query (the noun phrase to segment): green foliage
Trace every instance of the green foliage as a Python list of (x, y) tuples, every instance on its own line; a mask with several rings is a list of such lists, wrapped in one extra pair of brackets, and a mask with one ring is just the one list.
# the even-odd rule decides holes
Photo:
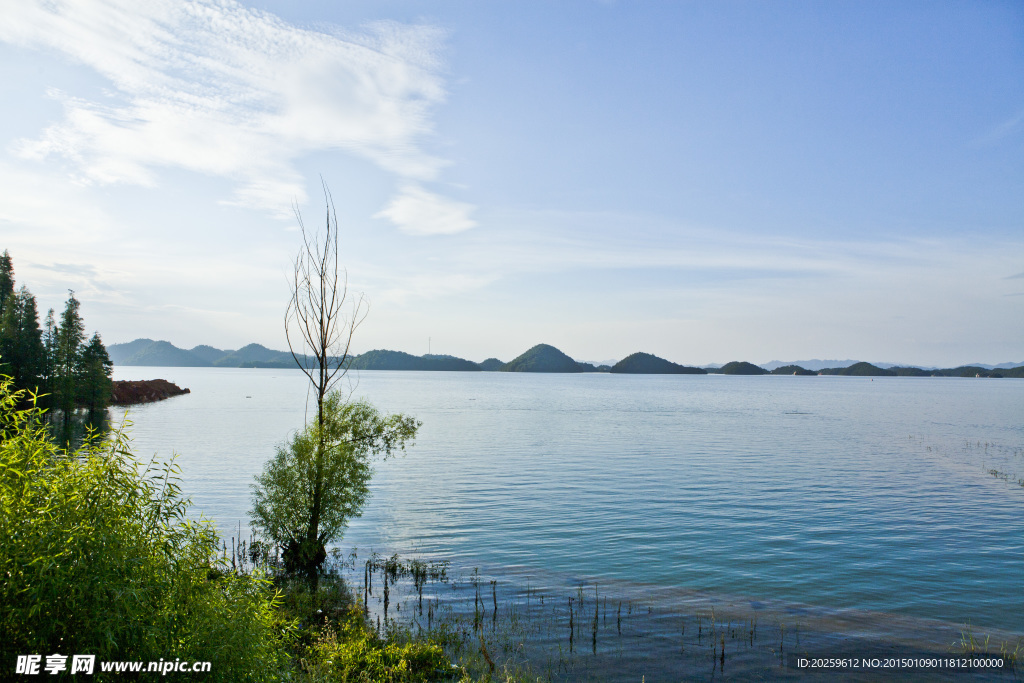
[(7, 296), (0, 310), (0, 372), (13, 377), (16, 388), (39, 389), (44, 367), (44, 350), (35, 297), (23, 285), (18, 292)]
[(323, 427), (313, 423), (294, 434), (290, 441), (278, 448), (274, 458), (267, 462), (253, 487), (252, 526), (262, 535), (284, 549), (293, 571), (321, 563), (325, 545), (340, 539), (349, 519), (360, 515), (369, 493), (368, 485), (372, 474), (371, 459), (375, 456), (389, 457), (414, 438), (420, 423), (411, 417), (399, 414), (385, 416), (365, 401), (346, 402), (339, 392), (332, 392), (325, 397)]
[(212, 680), (260, 680), (276, 678), (285, 662), (285, 641), (291, 628), (276, 615), (271, 582), (259, 576), (233, 575), (217, 560), (218, 538), (210, 526), (187, 518), (188, 500), (182, 496), (177, 481), (177, 467), (173, 462), (141, 464), (130, 454), (127, 437), (120, 429), (102, 439), (95, 435), (71, 453), (53, 443), (37, 407), (18, 408), (33, 396), (13, 390), (7, 378), (0, 381), (0, 548), (0, 634), (0, 664), (9, 672), (15, 655), (29, 653), (91, 653), (99, 660), (120, 659), (151, 660), (179, 658), (212, 662)]
[(79, 367), (78, 396), (77, 403), (87, 408), (93, 416), (107, 406), (111, 398), (113, 365), (98, 333), (95, 333), (86, 346), (82, 349)]
[(62, 412), (65, 426), (69, 423), (76, 404), (77, 392), (77, 382), (81, 349), (85, 339), (84, 324), (79, 313), (80, 303), (75, 297), (73, 291), (69, 290), (69, 296), (56, 333), (54, 365), (54, 381), (50, 389), (54, 396), (55, 404)]
[(77, 409), (84, 406), (89, 412), (87, 423), (99, 426), (104, 422), (104, 411), (110, 399), (112, 364), (98, 333), (87, 343), (80, 311), (80, 303), (71, 291), (59, 325), (55, 322), (52, 308), (47, 314), (44, 329), (40, 328), (36, 299), (25, 286), (14, 292), (13, 264), (6, 250), (0, 258), (0, 373), (12, 377), (15, 389), (28, 389), (39, 395), (41, 407), (60, 409), (62, 441), (70, 444), (73, 434), (83, 426), (75, 415)]
[(15, 283), (14, 276), (13, 263), (8, 251), (6, 249), (0, 257), (0, 312), (4, 309), (7, 299), (14, 294), (14, 287)]
[(457, 671), (451, 664), (441, 646), (436, 643), (402, 639), (391, 633), (387, 640), (381, 638), (373, 631), (367, 628), (358, 609), (352, 607), (337, 626), (322, 629), (301, 660), (304, 671), (310, 682), (331, 681), (389, 683), (416, 681), (450, 680)]

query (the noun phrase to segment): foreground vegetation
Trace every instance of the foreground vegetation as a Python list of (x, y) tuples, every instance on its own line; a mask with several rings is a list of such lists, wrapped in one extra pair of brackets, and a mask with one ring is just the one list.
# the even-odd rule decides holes
[[(465, 669), (453, 667), (440, 644), (393, 629), (380, 634), (370, 625), (339, 576), (328, 577), (312, 592), (305, 578), (276, 570), (259, 544), (229, 558), (211, 524), (188, 519), (188, 502), (178, 486), (174, 461), (141, 463), (133, 457), (123, 428), (102, 437), (93, 435), (71, 452), (54, 442), (33, 394), (14, 388), (9, 377), (0, 381), (0, 550), (0, 633), (0, 678), (13, 674), (18, 655), (93, 654), (97, 661), (210, 661), (209, 681), (420, 681), (469, 679)], [(97, 667), (97, 680), (105, 679)]]

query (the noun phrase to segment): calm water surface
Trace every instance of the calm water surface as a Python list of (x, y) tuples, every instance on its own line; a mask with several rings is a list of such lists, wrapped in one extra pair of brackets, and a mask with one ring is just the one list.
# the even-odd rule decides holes
[[(344, 546), (453, 560), (454, 566), (502, 568), (523, 575), (702, 592), (841, 610), (854, 609), (1024, 633), (1024, 488), (1014, 482), (1024, 474), (1024, 380), (905, 378), (565, 375), (482, 373), (361, 372), (353, 390), (386, 411), (410, 413), (424, 422), (416, 443), (405, 456), (378, 464), (370, 504), (345, 535)], [(185, 488), (197, 507), (230, 537), (246, 526), (252, 479), (280, 442), (305, 421), (307, 380), (298, 371), (117, 367), (116, 379), (164, 378), (190, 388), (192, 394), (129, 410), (137, 455), (180, 453)], [(990, 468), (1009, 474), (1008, 481), (990, 475)]]

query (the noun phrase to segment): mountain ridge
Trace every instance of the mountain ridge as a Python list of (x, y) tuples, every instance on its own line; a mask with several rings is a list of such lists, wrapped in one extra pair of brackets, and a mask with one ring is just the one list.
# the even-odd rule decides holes
[[(735, 362), (720, 366), (713, 364), (701, 368), (685, 366), (642, 352), (633, 353), (614, 365), (620, 369), (575, 360), (550, 344), (538, 344), (506, 364), (492, 357), (478, 363), (446, 354), (427, 354), (416, 356), (404, 352), (379, 349), (352, 356), (351, 368), (373, 370), (549, 372), (562, 373), (601, 372), (659, 374), (735, 374), (740, 368), (744, 372), (809, 375), (909, 376), (914, 377), (941, 376), (966, 377), (1024, 377), (1024, 362), (992, 364), (976, 363), (944, 369), (926, 366), (916, 366), (846, 360), (774, 361), (758, 366), (748, 363)], [(254, 342), (235, 350), (220, 349), (207, 345), (199, 345), (189, 349), (179, 348), (167, 341), (140, 338), (129, 342), (108, 345), (108, 353), (114, 365), (161, 367), (213, 367), (298, 369), (290, 352), (273, 350)]]

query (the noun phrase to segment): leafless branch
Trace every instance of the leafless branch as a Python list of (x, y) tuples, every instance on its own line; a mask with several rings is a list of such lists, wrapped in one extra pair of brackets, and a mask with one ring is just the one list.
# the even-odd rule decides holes
[(345, 375), (351, 363), (351, 344), (354, 333), (368, 314), (368, 303), (362, 294), (350, 298), (348, 289), (347, 272), (339, 261), (338, 226), (332, 195), (324, 182), (325, 214), (325, 232), (312, 234), (306, 228), (297, 205), (293, 207), (302, 237), (302, 244), (294, 261), (291, 295), (284, 318), (286, 337), (291, 355), (301, 370), (305, 373), (317, 395), (318, 423), (323, 426), (323, 399)]

